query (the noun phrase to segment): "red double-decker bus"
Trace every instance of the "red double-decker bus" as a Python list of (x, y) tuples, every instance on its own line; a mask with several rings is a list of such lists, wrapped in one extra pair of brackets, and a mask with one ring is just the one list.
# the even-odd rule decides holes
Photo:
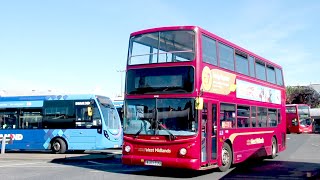
[(199, 27), (193, 26), (176, 26), (174, 27), (163, 27), (139, 31), (131, 34), (127, 62), (124, 107), (124, 138), (122, 162), (128, 165), (139, 165), (181, 168), (200, 170), (218, 167), (222, 171), (228, 170), (232, 164), (241, 162), (249, 158), (259, 156), (268, 156), (274, 158), (278, 152), (285, 150), (286, 146), (285, 97), (285, 89), (281, 66), (265, 59), (207, 31)]
[(299, 133), (297, 134), (304, 133), (312, 133), (313, 129), (312, 121), (313, 121), (310, 114), (310, 107), (306, 104), (287, 104), (286, 107), (286, 115), (287, 129), (287, 133)]

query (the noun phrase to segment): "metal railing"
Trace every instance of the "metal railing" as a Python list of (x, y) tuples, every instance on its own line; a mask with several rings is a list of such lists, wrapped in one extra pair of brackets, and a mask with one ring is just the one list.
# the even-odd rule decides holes
[(10, 141), (11, 143), (11, 137), (9, 136), (2, 136), (1, 138), (0, 136), (1, 148), (1, 154), (5, 154), (5, 147), (7, 143), (8, 145)]

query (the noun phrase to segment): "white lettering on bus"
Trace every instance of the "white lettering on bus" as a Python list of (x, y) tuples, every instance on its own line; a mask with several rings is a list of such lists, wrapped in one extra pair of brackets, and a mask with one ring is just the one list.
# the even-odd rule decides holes
[(23, 139), (23, 135), (21, 134), (3, 134), (5, 135), (1, 134), (0, 135), (1, 139), (3, 136), (6, 137), (11, 137), (12, 139), (10, 140), (22, 140)]
[(155, 151), (155, 152), (162, 153), (171, 153), (171, 150), (169, 149), (156, 148)]
[(90, 102), (75, 102), (75, 105), (90, 105)]
[(227, 82), (231, 79), (229, 77), (225, 76), (222, 74), (213, 74), (213, 78), (217, 79), (218, 80)]
[(256, 138), (254, 139), (248, 139), (247, 141), (247, 145), (262, 144), (264, 143), (264, 138)]
[(156, 148), (139, 148), (138, 151), (141, 152), (145, 152), (154, 153), (152, 152), (161, 153), (165, 153), (170, 154), (171, 152), (171, 150), (170, 149)]

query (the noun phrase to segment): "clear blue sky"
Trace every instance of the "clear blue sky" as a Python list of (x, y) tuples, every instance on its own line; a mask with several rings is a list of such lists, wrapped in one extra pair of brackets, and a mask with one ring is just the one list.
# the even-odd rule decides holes
[(237, 1), (229, 0), (222, 1), (214, 0), (195, 1), (191, 0), (178, 1), (166, 0), (107, 1), (103, 0), (15, 0), (13, 1), (0, 1), (0, 90), (52, 90), (78, 93), (91, 92), (95, 90), (105, 95), (114, 96), (120, 93), (121, 83), (121, 73), (116, 71), (125, 69), (129, 35), (132, 32), (147, 28), (176, 25), (197, 25), (284, 67), (285, 85), (304, 85), (312, 83), (320, 83), (320, 44), (320, 1), (316, 0), (301, 1), (297, 0), (241, 0)]

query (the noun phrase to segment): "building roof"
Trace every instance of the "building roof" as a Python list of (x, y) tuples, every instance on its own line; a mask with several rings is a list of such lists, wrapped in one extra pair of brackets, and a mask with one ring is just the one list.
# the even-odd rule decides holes
[(313, 118), (320, 118), (320, 108), (311, 108), (310, 111), (310, 116)]
[(310, 84), (310, 88), (311, 87), (316, 91), (319, 93), (320, 93), (320, 84)]

